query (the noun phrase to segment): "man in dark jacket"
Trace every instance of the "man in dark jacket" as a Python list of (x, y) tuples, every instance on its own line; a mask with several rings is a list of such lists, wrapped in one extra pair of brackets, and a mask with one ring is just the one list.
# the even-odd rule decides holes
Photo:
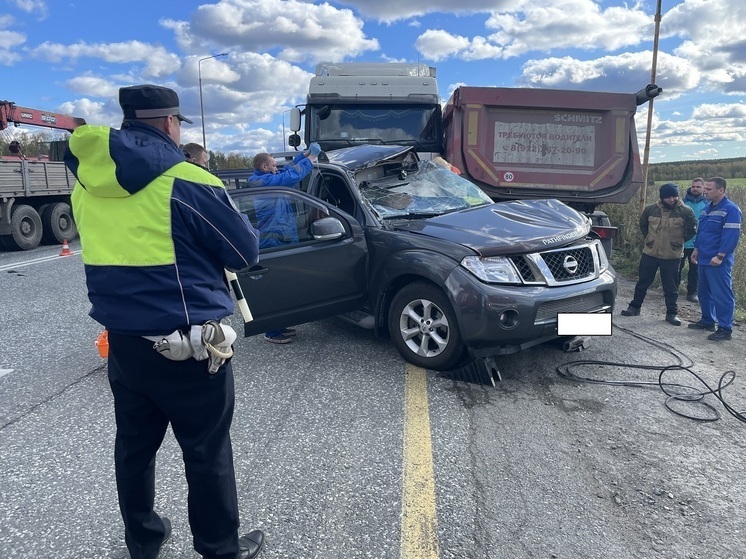
[(673, 183), (667, 183), (660, 187), (660, 200), (655, 204), (651, 204), (644, 209), (640, 217), (639, 224), (642, 234), (645, 239), (639, 267), (638, 281), (635, 287), (634, 296), (627, 309), (620, 313), (625, 316), (638, 316), (648, 289), (652, 283), (659, 268), (666, 307), (666, 321), (673, 325), (680, 326), (682, 322), (677, 315), (678, 285), (678, 271), (685, 241), (694, 237), (696, 232), (696, 222), (693, 211), (679, 200), (679, 187)]
[[(742, 215), (740, 208), (726, 197), (726, 180), (720, 176), (706, 180), (704, 192), (708, 202), (699, 217), (699, 227), (691, 260), (699, 266), (699, 298), (702, 315), (700, 321), (689, 324), (688, 328), (713, 331), (707, 338), (714, 341), (731, 340), (735, 309), (735, 296), (732, 284), (732, 271), (735, 250), (740, 239)], [(715, 322), (718, 328), (715, 332)]]
[(90, 125), (77, 128), (70, 138), (66, 164), (78, 179), (71, 198), (80, 236), (92, 317), (109, 331), (108, 372), (116, 416), (115, 467), (120, 509), (124, 521), (126, 545), (133, 559), (155, 559), (171, 534), (171, 522), (154, 511), (155, 457), (170, 424), (182, 451), (189, 491), (188, 509), (195, 550), (206, 559), (255, 558), (263, 544), (263, 533), (257, 530), (238, 538), (239, 517), (230, 430), (234, 406), (234, 382), (231, 362), (208, 359), (204, 324), (212, 323), (214, 332), (229, 333), (218, 322), (235, 311), (224, 270), (238, 271), (258, 262), (258, 234), (246, 217), (235, 209), (220, 180), (201, 167), (188, 163), (179, 145), (181, 121), (192, 122), (180, 114), (178, 95), (173, 90), (151, 84), (120, 88), (119, 101), (125, 118), (120, 130)]

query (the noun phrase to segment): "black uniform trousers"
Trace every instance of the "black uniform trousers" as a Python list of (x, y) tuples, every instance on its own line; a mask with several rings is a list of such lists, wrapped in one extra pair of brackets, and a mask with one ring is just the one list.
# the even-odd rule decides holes
[(164, 537), (164, 524), (154, 510), (155, 482), (155, 458), (170, 422), (174, 435), (182, 450), (188, 487), (188, 514), (196, 551), (208, 559), (234, 559), (238, 554), (238, 534), (239, 518), (230, 431), (234, 406), (234, 380), (230, 361), (214, 375), (208, 374), (208, 360), (171, 361), (153, 350), (153, 342), (137, 336), (126, 336), (109, 333), (110, 349), (108, 367), (109, 381), (114, 398), (116, 422), (115, 459), (116, 478), (120, 509), (125, 524), (125, 540), (132, 559), (155, 559)]
[(655, 279), (656, 273), (660, 268), (661, 283), (664, 294), (664, 298), (667, 314), (677, 314), (678, 310), (677, 302), (678, 298), (678, 278), (680, 259), (665, 260), (653, 257), (643, 253), (639, 265), (638, 280), (635, 286), (633, 299), (628, 306), (640, 308), (645, 298), (648, 289)]

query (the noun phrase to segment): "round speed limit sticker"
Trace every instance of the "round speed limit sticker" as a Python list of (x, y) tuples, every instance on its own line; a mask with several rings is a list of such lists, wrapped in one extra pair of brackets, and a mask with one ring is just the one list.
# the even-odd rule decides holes
[(505, 172), (503, 176), (503, 180), (507, 182), (511, 182), (514, 180), (514, 176), (513, 173), (509, 172)]

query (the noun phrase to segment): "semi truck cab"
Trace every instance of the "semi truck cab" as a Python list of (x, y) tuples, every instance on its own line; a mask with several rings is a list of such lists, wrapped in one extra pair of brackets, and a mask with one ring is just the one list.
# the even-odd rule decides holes
[(434, 68), (419, 64), (393, 63), (324, 63), (317, 64), (315, 76), (311, 79), (305, 109), (296, 108), (291, 111), (290, 128), (295, 133), (290, 139), (290, 145), (296, 148), (301, 142), (297, 133), (301, 127), (301, 117), (305, 116), (304, 138), (307, 146), (316, 141), (325, 151), (365, 144), (391, 144), (415, 147), (421, 158), (429, 159), (441, 153), (443, 148), (442, 112)]

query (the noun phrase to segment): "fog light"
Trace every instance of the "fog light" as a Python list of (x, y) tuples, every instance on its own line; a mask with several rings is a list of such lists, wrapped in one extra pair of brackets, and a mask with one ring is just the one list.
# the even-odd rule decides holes
[(517, 311), (513, 309), (509, 309), (500, 313), (499, 318), (499, 322), (502, 327), (506, 329), (511, 329), (517, 326), (519, 321), (519, 316)]

